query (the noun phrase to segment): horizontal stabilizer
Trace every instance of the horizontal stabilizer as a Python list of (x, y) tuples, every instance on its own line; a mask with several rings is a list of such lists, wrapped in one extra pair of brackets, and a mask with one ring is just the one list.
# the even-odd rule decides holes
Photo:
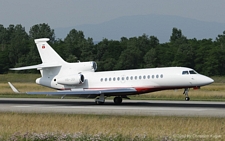
[(29, 66), (15, 68), (10, 68), (10, 70), (23, 70), (34, 69), (38, 69), (39, 70), (45, 68), (59, 67), (63, 65), (59, 64), (49, 64), (46, 63), (37, 65)]

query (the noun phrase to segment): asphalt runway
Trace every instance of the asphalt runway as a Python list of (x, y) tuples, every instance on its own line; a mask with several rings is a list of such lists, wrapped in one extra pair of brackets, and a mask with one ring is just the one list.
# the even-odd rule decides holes
[(34, 113), (60, 113), (83, 114), (94, 114), (117, 115), (146, 115), (157, 116), (155, 115), (164, 116), (196, 116), (207, 117), (205, 116), (212, 117), (225, 117), (225, 102), (211, 102), (189, 101), (167, 101), (145, 100), (123, 100), (123, 103), (120, 105), (115, 105), (112, 100), (106, 100), (105, 105), (97, 105), (94, 103), (94, 99), (52, 99), (18, 98), (0, 98), (0, 112), (11, 112)]

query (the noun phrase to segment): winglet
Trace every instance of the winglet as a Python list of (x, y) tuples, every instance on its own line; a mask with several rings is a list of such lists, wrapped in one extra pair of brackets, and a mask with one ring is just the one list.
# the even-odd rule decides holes
[(13, 91), (13, 92), (17, 93), (21, 93), (10, 83), (12, 82), (8, 82), (9, 85)]

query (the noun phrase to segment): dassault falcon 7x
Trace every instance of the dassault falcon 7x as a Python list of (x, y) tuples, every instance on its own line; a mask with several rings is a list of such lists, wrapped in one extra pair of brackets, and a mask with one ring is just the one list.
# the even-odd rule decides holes
[[(25, 92), (28, 94), (36, 94), (59, 95), (63, 97), (66, 96), (74, 96), (90, 98), (95, 98), (95, 102), (98, 104), (103, 104), (106, 97), (115, 96), (114, 101), (115, 104), (121, 104), (123, 98), (127, 98), (128, 95), (142, 94), (152, 92), (163, 90), (174, 89), (184, 89), (185, 100), (189, 101), (188, 92), (191, 87), (196, 89), (202, 86), (210, 84), (214, 82), (214, 80), (206, 76), (202, 75), (198, 73), (194, 70), (190, 68), (182, 67), (175, 67), (153, 68), (141, 69), (123, 70), (113, 71), (95, 72), (97, 68), (97, 65), (94, 61), (84, 62), (69, 63), (63, 60), (53, 49), (47, 42), (50, 39), (46, 38), (42, 38), (40, 39), (34, 39), (42, 61), (42, 64), (30, 66), (15, 68), (11, 68), (11, 70), (18, 70), (35, 69), (40, 70), (41, 77), (36, 79), (36, 83), (45, 86), (59, 90), (52, 92)], [(9, 82), (10, 87), (12, 88), (14, 92), (19, 92), (13, 85)]]

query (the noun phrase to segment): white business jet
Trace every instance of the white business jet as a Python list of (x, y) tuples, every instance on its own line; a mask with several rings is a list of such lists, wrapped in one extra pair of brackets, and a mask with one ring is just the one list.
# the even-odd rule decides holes
[[(42, 64), (17, 68), (13, 68), (10, 70), (18, 70), (35, 69), (40, 70), (41, 77), (36, 79), (36, 83), (45, 86), (56, 89), (59, 91), (51, 92), (25, 92), (28, 94), (38, 94), (59, 95), (63, 97), (68, 96), (74, 96), (90, 98), (95, 98), (95, 102), (98, 104), (103, 104), (106, 97), (115, 96), (114, 101), (115, 104), (121, 104), (123, 98), (129, 98), (126, 96), (131, 95), (141, 94), (163, 90), (174, 89), (184, 89), (185, 100), (189, 101), (188, 92), (191, 87), (197, 89), (202, 86), (210, 84), (214, 82), (214, 80), (206, 76), (199, 74), (191, 68), (181, 67), (173, 67), (155, 68), (141, 69), (123, 70), (113, 71), (95, 72), (97, 68), (97, 64), (92, 61), (88, 62), (84, 62), (70, 63), (66, 62), (57, 54), (47, 42), (50, 39), (44, 38), (40, 39), (35, 39), (36, 44), (42, 61)], [(19, 92), (13, 85), (9, 82), (10, 87), (12, 88), (14, 92)]]

